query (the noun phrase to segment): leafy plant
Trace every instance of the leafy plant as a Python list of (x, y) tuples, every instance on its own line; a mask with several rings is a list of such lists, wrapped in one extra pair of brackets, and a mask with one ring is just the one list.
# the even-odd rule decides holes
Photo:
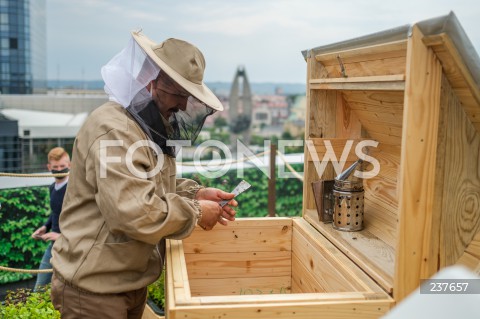
[[(184, 174), (184, 178), (190, 178), (195, 180), (205, 187), (215, 187), (226, 191), (230, 191), (243, 179), (249, 182), (253, 187), (240, 195), (237, 199), (239, 205), (236, 209), (237, 213), (237, 217), (263, 217), (268, 215), (268, 177), (258, 168), (244, 169), (243, 178), (237, 170), (232, 170), (228, 172), (220, 178), (212, 179), (199, 174)], [(303, 187), (303, 182), (295, 178), (283, 178), (281, 179), (277, 177), (276, 188), (276, 210), (277, 216), (297, 216), (301, 214)], [(298, 172), (303, 171), (303, 164), (291, 165)]]
[(165, 309), (165, 296), (164, 292), (165, 286), (164, 288), (165, 282), (165, 270), (164, 270), (158, 280), (147, 287), (148, 294), (148, 298), (154, 302), (160, 309)]
[[(0, 191), (0, 203), (2, 207), (0, 211), (0, 265), (17, 268), (34, 269), (38, 267), (44, 252), (48, 245), (46, 242), (31, 239), (31, 234), (44, 223), (48, 216), (49, 212), (49, 194), (48, 187), (32, 187), (30, 188), (7, 189)], [(0, 271), (0, 284), (31, 278), (31, 274), (5, 272)]]
[(9, 291), (3, 305), (0, 305), (0, 317), (6, 319), (15, 319), (19, 318), (26, 319), (55, 319), (60, 318), (60, 313), (56, 310), (54, 308), (50, 298), (50, 288), (48, 285), (45, 290), (40, 292), (33, 292), (29, 289), (19, 289), (14, 292)]

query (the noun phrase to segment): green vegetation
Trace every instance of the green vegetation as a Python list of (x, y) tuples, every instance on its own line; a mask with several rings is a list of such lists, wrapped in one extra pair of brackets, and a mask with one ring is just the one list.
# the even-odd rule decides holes
[(219, 116), (215, 118), (214, 122), (214, 126), (217, 128), (222, 128), (228, 125), (228, 124), (227, 120), (223, 117), (221, 116)]
[(164, 270), (158, 280), (147, 287), (148, 293), (148, 298), (154, 302), (160, 309), (165, 309), (165, 297), (164, 293), (165, 287), (164, 289), (165, 281), (165, 270)]
[[(47, 220), (49, 212), (49, 194), (48, 187), (32, 187), (28, 188), (8, 189), (0, 191), (0, 203), (2, 207), (0, 210), (0, 233), (2, 234), (0, 238), (0, 265), (16, 268), (29, 269), (37, 269), (44, 252), (49, 243), (32, 239), (31, 234)], [(0, 271), (0, 284), (32, 278), (31, 274), (8, 272)]]
[[(184, 174), (184, 178), (190, 178), (195, 180), (205, 187), (215, 187), (227, 191), (231, 191), (243, 178), (253, 186), (237, 198), (239, 205), (237, 209), (237, 217), (264, 217), (268, 215), (268, 177), (260, 169), (254, 168), (249, 169), (245, 169), (242, 178), (239, 171), (233, 170), (228, 172), (222, 177), (214, 179), (205, 177), (199, 174), (194, 174), (190, 175)], [(303, 182), (294, 178), (277, 178), (276, 187), (276, 210), (277, 216), (297, 216), (301, 214), (303, 187)], [(296, 164), (292, 167), (298, 172), (303, 172), (303, 164)]]
[(32, 292), (28, 289), (19, 289), (14, 292), (9, 291), (4, 304), (0, 305), (0, 317), (6, 319), (16, 319), (20, 318), (25, 319), (55, 319), (60, 318), (60, 313), (56, 310), (54, 308), (50, 298), (50, 288), (48, 285), (45, 290), (40, 292)]

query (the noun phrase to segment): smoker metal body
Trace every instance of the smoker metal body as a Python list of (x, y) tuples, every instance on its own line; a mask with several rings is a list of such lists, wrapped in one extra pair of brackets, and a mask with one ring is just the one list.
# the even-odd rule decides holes
[(312, 184), (319, 220), (325, 223), (332, 222), (332, 227), (337, 230), (346, 231), (358, 231), (363, 229), (364, 211), (364, 191), (362, 179), (355, 177), (354, 172), (357, 166), (361, 164), (363, 160), (358, 160), (333, 180), (322, 180), (314, 182)]
[(343, 181), (335, 180), (333, 191), (332, 190), (334, 203), (333, 218), (333, 223), (332, 225), (334, 229), (345, 231), (358, 231), (363, 229), (364, 207), (364, 192), (362, 180), (352, 181)]

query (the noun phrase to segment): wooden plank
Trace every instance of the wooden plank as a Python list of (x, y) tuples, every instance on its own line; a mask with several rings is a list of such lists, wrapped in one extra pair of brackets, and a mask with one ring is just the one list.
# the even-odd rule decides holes
[[(332, 303), (353, 301), (380, 300), (391, 302), (392, 300), (385, 292), (381, 293), (357, 292), (340, 292), (338, 293), (313, 293), (291, 294), (268, 294), (256, 295), (226, 296), (213, 296), (193, 297), (190, 305), (202, 305), (206, 307), (220, 306), (241, 305), (248, 307), (253, 305), (284, 304), (298, 303), (298, 305), (313, 303), (321, 303), (327, 306)], [(187, 306), (190, 304), (182, 304), (182, 306)]]
[[(471, 92), (471, 95), (475, 98), (479, 107), (480, 107), (480, 90), (472, 76), (470, 71), (466, 65), (452, 40), (446, 33), (442, 33), (442, 34), (424, 37), (423, 42), (428, 46), (432, 47), (440, 60), (447, 76), (453, 88), (467, 86)], [(455, 80), (451, 80), (455, 73), (459, 73), (456, 77), (462, 79), (464, 83), (459, 83)]]
[(172, 258), (172, 254), (179, 242), (180, 241), (166, 240), (166, 272), (165, 276), (166, 298), (166, 315), (169, 316), (174, 313), (178, 303), (185, 303), (189, 302), (191, 296), (186, 296), (184, 288), (175, 288), (175, 282), (183, 281), (182, 277), (184, 272), (180, 268), (186, 267), (185, 262), (179, 261)]
[(468, 268), (474, 272), (480, 275), (480, 231), (472, 240), (456, 263), (458, 265), (462, 265)]
[(328, 251), (311, 238), (299, 227), (294, 228), (292, 243), (293, 248), (292, 273), (292, 280), (302, 283), (302, 292), (337, 292), (360, 291), (365, 291), (369, 289), (356, 282), (356, 278), (352, 278), (351, 273), (343, 271), (345, 267), (339, 260), (331, 256)]
[(291, 274), (291, 251), (265, 252), (256, 252), (255, 247), (251, 247), (251, 252), (228, 253), (206, 254), (185, 254), (189, 279), (204, 278), (234, 278), (257, 277), (286, 276)]
[(349, 103), (352, 109), (355, 109), (354, 104), (360, 105), (369, 109), (365, 109), (375, 112), (380, 112), (386, 108), (393, 111), (393, 112), (403, 114), (403, 110), (404, 96), (403, 92), (398, 92), (394, 91), (390, 92), (376, 91), (343, 91), (345, 98)]
[(313, 293), (311, 292), (320, 293), (325, 293), (326, 289), (318, 283), (316, 279), (312, 273), (299, 259), (296, 254), (292, 254), (292, 293), (298, 294), (301, 293)]
[(465, 64), (458, 51), (449, 36), (446, 33), (438, 35), (425, 37), (424, 42), (433, 49), (440, 60), (444, 71), (449, 81), (457, 96), (460, 100), (464, 109), (470, 120), (474, 125), (475, 129), (480, 132), (480, 119), (480, 89)]
[[(438, 127), (436, 165), (436, 172), (434, 188), (434, 192), (438, 194), (442, 194), (444, 189), (445, 179), (445, 169), (447, 142), (447, 132), (446, 127), (448, 120), (448, 106), (450, 98), (451, 89), (449, 90), (448, 80), (446, 78), (445, 73), (442, 76), (442, 86), (440, 98), (440, 111)], [(432, 220), (432, 245), (431, 247), (432, 251), (437, 251), (438, 257), (438, 265), (434, 265), (440, 269), (445, 262), (445, 258), (442, 257), (441, 230), (442, 219), (445, 218), (444, 204), (442, 200), (438, 200), (433, 202), (432, 210), (438, 212), (440, 218)]]
[[(238, 218), (234, 221), (229, 222), (229, 227), (237, 229), (245, 228), (246, 229), (254, 227), (258, 227), (262, 228), (267, 227), (271, 227), (275, 228), (276, 227), (291, 226), (292, 224), (291, 218), (287, 217), (264, 217), (260, 218), (254, 217), (241, 217), (243, 218)], [(216, 227), (211, 231), (206, 232), (196, 228), (195, 232), (204, 233), (209, 233), (224, 229), (228, 229), (228, 227)], [(191, 234), (194, 235), (196, 236), (196, 234)]]
[(335, 132), (335, 121), (337, 97), (337, 93), (334, 91), (324, 90), (320, 90), (317, 94), (311, 93), (316, 96), (316, 104), (306, 104), (310, 106), (309, 129), (306, 131), (311, 132), (306, 136), (312, 138), (333, 137)]
[(218, 279), (214, 278), (199, 278), (190, 280), (191, 291), (193, 297), (198, 296), (209, 296), (244, 295), (279, 294), (291, 293), (291, 275), (286, 276), (273, 277), (259, 277), (237, 278)]
[(394, 137), (401, 137), (402, 133), (402, 129), (401, 125), (389, 123), (383, 121), (375, 120), (375, 116), (367, 117), (362, 114), (362, 119), (361, 123), (365, 130), (370, 133), (371, 132)]
[(255, 251), (291, 251), (291, 232), (292, 230), (290, 218), (273, 218), (255, 219), (237, 218), (236, 222), (230, 222), (228, 227), (216, 227), (212, 231), (206, 232), (201, 229), (196, 229), (191, 236), (183, 240), (184, 250), (186, 254), (197, 253), (211, 253), (226, 252), (230, 253), (239, 252), (251, 252), (254, 246)]
[(302, 215), (305, 210), (310, 209), (316, 209), (316, 205), (315, 202), (311, 183), (320, 179), (317, 173), (315, 165), (312, 161), (307, 161), (307, 155), (308, 157), (310, 152), (306, 151), (305, 158), (304, 171), (303, 196)]
[(264, 318), (292, 318), (293, 316), (298, 319), (325, 318), (346, 318), (369, 319), (378, 318), (385, 314), (392, 306), (392, 301), (377, 300), (359, 301), (350, 301), (315, 302), (308, 302), (302, 303), (296, 302), (267, 304), (231, 305), (213, 306), (209, 307), (205, 306), (193, 306), (182, 308), (177, 308), (174, 316), (168, 318), (218, 318), (220, 313), (224, 317), (231, 319)]
[(356, 115), (351, 109), (348, 103), (344, 98), (344, 96), (341, 92), (337, 92), (337, 97), (336, 120), (336, 129), (335, 136), (338, 138), (361, 139), (362, 135), (362, 128), (361, 124)]
[(399, 302), (420, 285), (420, 278), (428, 278), (432, 276), (438, 257), (432, 242), (433, 233), (431, 228), (433, 219), (440, 218), (439, 212), (432, 212), (433, 201), (439, 200), (434, 191), (436, 167), (437, 145), (437, 139), (440, 103), (440, 88), (442, 71), (441, 66), (432, 50), (427, 48), (422, 42), (422, 35), (418, 27), (414, 26), (409, 41), (407, 53), (407, 64), (402, 144), (399, 190), (399, 228), (397, 248), (394, 293), (394, 298)]
[(379, 205), (392, 212), (396, 212), (398, 209), (397, 184), (392, 181), (378, 177), (376, 177), (369, 179), (364, 179), (365, 197), (371, 201), (379, 204)]
[(480, 261), (480, 232), (476, 234), (476, 235), (472, 240), (465, 250), (465, 252), (466, 252), (479, 259)]
[[(352, 141), (351, 147), (346, 158), (346, 162), (352, 162), (357, 160), (358, 158), (355, 152), (355, 148), (358, 143), (362, 141), (362, 139), (331, 138), (325, 139), (311, 138), (313, 139), (309, 139), (313, 145), (316, 152), (316, 156), (307, 149), (306, 161), (313, 161), (317, 160), (322, 161), (324, 157), (331, 158), (335, 156), (338, 162), (341, 158), (343, 153), (346, 149), (348, 141)], [(345, 165), (342, 170), (347, 168)]]
[(401, 137), (396, 136), (394, 135), (384, 134), (376, 132), (370, 131), (372, 132), (368, 132), (372, 139), (377, 141), (381, 144), (384, 144), (392, 146), (397, 146), (401, 144)]
[(405, 86), (404, 81), (398, 81), (386, 82), (380, 81), (378, 82), (338, 82), (316, 83), (312, 83), (309, 87), (313, 90), (358, 90), (360, 91), (369, 90), (398, 91), (403, 91)]
[(165, 316), (160, 316), (155, 313), (150, 307), (148, 304), (146, 305), (145, 306), (144, 311), (142, 316), (141, 319), (165, 319)]
[[(391, 57), (393, 58), (380, 59), (368, 61), (363, 61), (348, 63), (343, 63), (343, 64), (347, 77), (375, 76), (386, 75), (405, 74), (405, 57)], [(339, 78), (343, 77), (341, 70), (340, 64), (338, 63), (334, 65), (325, 65), (325, 68), (328, 73), (328, 78)]]
[(393, 286), (393, 280), (395, 260), (395, 252), (393, 248), (371, 233), (366, 229), (356, 232), (347, 232), (337, 231), (332, 228), (331, 224), (324, 224), (319, 222), (315, 211), (308, 209), (305, 213), (304, 218), (317, 229), (331, 242), (345, 254), (371, 277), (382, 287), (388, 292), (392, 294)]
[(356, 109), (353, 110), (357, 116), (362, 124), (370, 121), (374, 121), (378, 123), (383, 123), (383, 126), (394, 126), (398, 128), (402, 127), (403, 113), (397, 113), (386, 108), (381, 112), (377, 112), (379, 111), (374, 112)]
[[(442, 65), (443, 71), (455, 89), (456, 88), (466, 88), (466, 83), (464, 78), (452, 56), (444, 42), (446, 38), (439, 34), (440, 35), (428, 36), (423, 38), (423, 42), (434, 51), (437, 57), (440, 61)], [(437, 39), (439, 40), (436, 44), (430, 43), (430, 39)]]
[(470, 269), (470, 270), (478, 275), (480, 275), (480, 259), (476, 256), (471, 255), (471, 254), (466, 251), (465, 251), (463, 255), (460, 257), (456, 263), (457, 265), (461, 265), (466, 267)]
[(398, 217), (396, 213), (397, 212), (393, 213), (383, 207), (379, 206), (376, 202), (374, 202), (367, 199), (365, 201), (364, 224), (365, 228), (373, 235), (377, 237), (388, 245), (395, 249), (397, 242), (397, 237)]
[[(325, 108), (321, 106), (326, 102), (326, 92), (321, 92), (317, 90), (312, 90), (307, 82), (307, 88), (306, 97), (307, 101), (306, 116), (307, 121), (306, 124), (305, 137), (321, 137), (323, 134), (323, 125), (320, 125), (321, 123), (329, 125), (322, 121), (325, 114)], [(327, 72), (321, 63), (319, 63), (312, 57), (307, 57), (307, 78), (327, 78)]]
[(440, 266), (443, 267), (454, 264), (462, 255), (469, 244), (480, 229), (480, 134), (470, 121), (463, 109), (461, 103), (447, 81), (442, 81), (442, 105), (445, 109), (442, 115), (444, 125), (439, 130), (439, 134), (444, 138), (438, 142), (444, 147), (441, 174), (444, 182), (439, 191), (442, 214), (440, 230)]
[(400, 147), (383, 144), (379, 144), (377, 148), (373, 149), (370, 155), (378, 160), (380, 164), (380, 173), (372, 181), (366, 180), (364, 184), (365, 188), (365, 216), (364, 220), (365, 226), (371, 233), (392, 247), (396, 247), (398, 220), (398, 177), (400, 162)]
[[(337, 93), (333, 91), (317, 90), (312, 90), (307, 82), (307, 99), (306, 118), (305, 139), (312, 138), (335, 137), (336, 113)], [(306, 161), (304, 166), (305, 176), (303, 190), (303, 204), (302, 211), (315, 206), (313, 194), (311, 187), (311, 182), (317, 180), (315, 164), (311, 162)], [(321, 63), (317, 62), (314, 57), (309, 56), (307, 59), (307, 78), (325, 78), (329, 75)], [(324, 178), (329, 178), (333, 177), (333, 171), (331, 167), (328, 167), (326, 172)], [(307, 157), (309, 152), (307, 147), (305, 147), (305, 157)]]
[(175, 298), (173, 284), (173, 279), (172, 274), (170, 270), (172, 267), (172, 261), (170, 255), (170, 244), (168, 240), (166, 241), (165, 264), (165, 269), (166, 273), (165, 274), (165, 310), (166, 314), (174, 310), (176, 305), (175, 304)]
[[(380, 171), (379, 176), (383, 178), (391, 181), (396, 183), (398, 180), (398, 175), (400, 163), (400, 146), (392, 146), (385, 144), (381, 144), (379, 143), (377, 147), (370, 149), (369, 155), (377, 159), (380, 164)], [(398, 197), (397, 202), (398, 204)]]
[(369, 319), (378, 318), (385, 314), (392, 306), (392, 301), (377, 300), (352, 301), (351, 300), (342, 301), (318, 302), (286, 302), (269, 304), (265, 303), (258, 303), (243, 305), (231, 304), (227, 305), (203, 306), (203, 305), (178, 308), (174, 318), (218, 318), (220, 313), (224, 317), (231, 319), (264, 318), (290, 318), (294, 317), (298, 319), (325, 318), (346, 318)]
[(329, 65), (338, 63), (338, 57), (339, 55), (344, 63), (372, 60), (376, 60), (384, 58), (406, 56), (407, 42), (406, 40), (401, 40), (392, 42), (380, 44), (345, 50), (337, 51), (333, 53), (317, 54), (315, 57), (316, 61), (322, 62), (323, 65)]
[[(305, 140), (311, 137), (323, 137), (323, 132), (326, 125), (324, 121), (325, 116), (326, 92), (327, 91), (311, 90), (307, 81), (306, 106)], [(308, 208), (309, 209), (315, 206), (314, 197), (311, 188), (311, 183), (314, 179), (315, 167), (312, 163), (306, 161), (304, 165), (305, 178), (304, 179), (303, 190), (302, 211)], [(312, 56), (307, 56), (307, 78), (326, 78), (328, 75), (322, 64), (317, 62)], [(307, 147), (305, 147), (305, 157), (307, 157), (309, 152)], [(329, 115), (333, 114), (329, 111)], [(332, 120), (330, 118), (325, 120)], [(329, 96), (333, 96), (331, 93)], [(330, 109), (333, 106), (329, 106)]]
[(170, 257), (172, 261), (172, 266), (168, 270), (172, 275), (171, 279), (176, 301), (183, 300), (189, 300), (191, 296), (189, 281), (185, 259), (183, 251), (182, 242), (179, 240), (169, 240), (170, 244)]
[(368, 76), (351, 77), (345, 78), (331, 78), (313, 79), (309, 80), (310, 84), (323, 84), (346, 83), (358, 83), (381, 82), (402, 82), (406, 79), (404, 74), (394, 74), (392, 75)]
[(377, 177), (364, 181), (365, 189), (365, 211), (364, 220), (365, 228), (374, 235), (389, 245), (395, 247), (396, 245), (398, 221), (398, 201), (395, 182), (389, 181), (377, 176)]
[(319, 61), (323, 65), (327, 67), (332, 66), (340, 66), (340, 60), (342, 64), (349, 64), (361, 62), (372, 61), (383, 61), (395, 58), (401, 58), (405, 61), (406, 53), (406, 45), (405, 48), (397, 50), (386, 52), (382, 52), (376, 53), (355, 55), (347, 56), (341, 53), (337, 53), (331, 54), (328, 60), (323, 60)]
[(361, 92), (345, 91), (343, 94), (350, 107), (357, 116), (363, 128), (367, 131), (370, 136), (382, 144), (395, 145), (400, 145), (403, 119), (403, 92)]

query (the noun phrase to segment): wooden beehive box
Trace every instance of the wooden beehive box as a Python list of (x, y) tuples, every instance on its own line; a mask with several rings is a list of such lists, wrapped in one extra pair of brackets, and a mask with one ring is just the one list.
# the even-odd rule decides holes
[[(480, 123), (479, 60), (453, 13), (446, 16), (352, 40), (304, 51), (307, 64), (307, 103), (306, 138), (303, 218), (277, 218), (239, 219), (225, 227), (218, 226), (208, 233), (198, 228), (186, 241), (167, 241), (167, 318), (319, 318), (378, 318), (417, 287), (421, 279), (429, 277), (445, 266), (461, 263), (480, 273)], [(323, 168), (320, 162), (331, 145), (336, 157), (340, 158), (348, 141), (353, 141), (353, 147), (346, 157), (346, 165), (356, 160), (355, 145), (362, 140), (375, 140), (379, 145), (370, 148), (368, 155), (377, 160), (380, 165), (379, 174), (365, 181), (365, 228), (358, 232), (341, 232), (319, 221), (311, 185), (315, 180), (333, 178), (335, 174), (331, 164)]]
[(301, 218), (277, 218), (256, 218), (242, 219), (229, 223), (229, 227), (217, 227), (208, 233), (198, 227), (188, 239), (182, 241), (168, 240), (167, 245), (167, 308), (167, 318), (320, 318), (334, 318), (338, 316), (361, 318), (377, 318), (390, 309), (393, 300), (379, 286), (307, 222)]

